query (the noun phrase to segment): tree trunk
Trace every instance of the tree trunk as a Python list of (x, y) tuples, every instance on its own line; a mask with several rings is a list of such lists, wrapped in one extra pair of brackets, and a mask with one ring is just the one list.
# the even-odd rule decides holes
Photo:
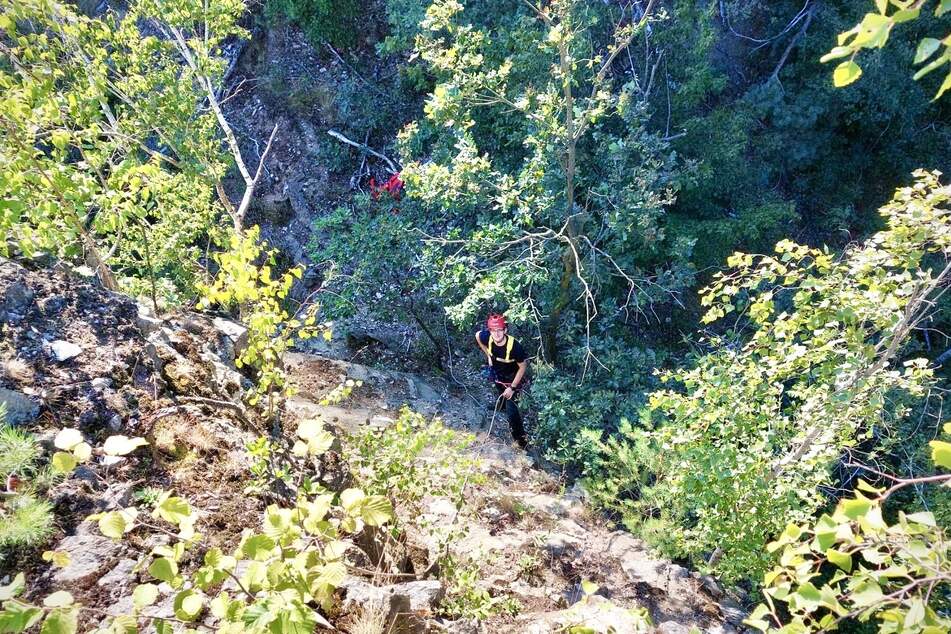
[(558, 356), (557, 345), (557, 333), (562, 313), (571, 301), (571, 280), (578, 272), (576, 267), (577, 237), (579, 230), (574, 215), (575, 186), (574, 181), (576, 157), (576, 134), (573, 108), (574, 102), (571, 84), (571, 67), (567, 45), (563, 39), (559, 45), (560, 69), (562, 76), (565, 111), (565, 133), (567, 141), (563, 162), (565, 177), (565, 229), (567, 242), (562, 253), (563, 268), (559, 284), (559, 292), (542, 332), (543, 350), (547, 361), (553, 365), (557, 363)]

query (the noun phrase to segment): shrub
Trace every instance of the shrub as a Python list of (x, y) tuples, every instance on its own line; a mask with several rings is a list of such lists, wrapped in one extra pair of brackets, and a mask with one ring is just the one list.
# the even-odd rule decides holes
[(390, 426), (383, 429), (368, 427), (349, 439), (347, 447), (348, 462), (362, 487), (370, 494), (389, 495), (415, 515), (421, 501), (426, 497), (439, 496), (448, 498), (461, 507), (463, 491), (468, 479), (466, 475), (475, 471), (475, 460), (464, 453), (473, 440), (472, 435), (447, 429), (438, 418), (429, 419), (404, 407), (396, 421)]
[(28, 433), (4, 424), (4, 412), (0, 408), (0, 477), (4, 480), (11, 475), (25, 476), (35, 471), (37, 461), (40, 456), (40, 448), (34, 437)]
[(268, 0), (265, 10), (269, 19), (283, 17), (295, 23), (300, 27), (315, 46), (325, 41), (339, 47), (348, 48), (356, 44), (356, 36), (360, 31), (356, 20), (363, 10), (360, 3), (355, 0)]
[(39, 498), (31, 491), (32, 485), (28, 483), (18, 484), (10, 480), (10, 476), (29, 477), (35, 476), (41, 449), (32, 434), (5, 425), (5, 407), (0, 403), (0, 484), (4, 489), (9, 482), (12, 488), (23, 492), (7, 491), (0, 505), (0, 558), (12, 547), (41, 545), (52, 534), (53, 528), (52, 505), (44, 499)]
[(26, 493), (13, 496), (3, 507), (4, 512), (0, 516), (0, 549), (4, 550), (21, 546), (35, 546), (44, 543), (52, 534), (54, 528), (52, 506), (47, 500)]

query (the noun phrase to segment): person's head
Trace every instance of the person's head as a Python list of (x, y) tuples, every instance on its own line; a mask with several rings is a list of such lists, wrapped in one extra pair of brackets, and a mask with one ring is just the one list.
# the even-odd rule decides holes
[(507, 329), (506, 321), (504, 316), (500, 314), (492, 314), (488, 316), (487, 324), (487, 328), (493, 340), (498, 344), (502, 344), (505, 340)]

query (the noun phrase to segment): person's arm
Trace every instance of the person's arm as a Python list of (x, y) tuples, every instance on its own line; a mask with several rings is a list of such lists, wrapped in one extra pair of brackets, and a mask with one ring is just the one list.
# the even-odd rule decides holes
[(491, 356), (487, 347), (487, 346), (482, 343), (480, 337), (481, 331), (475, 334), (475, 339), (479, 347), (486, 356), (488, 365), (492, 366), (492, 361)]
[(503, 396), (507, 399), (511, 399), (514, 395), (515, 389), (521, 385), (521, 381), (527, 371), (528, 361), (526, 360), (518, 363), (518, 370), (510, 386), (503, 392)]

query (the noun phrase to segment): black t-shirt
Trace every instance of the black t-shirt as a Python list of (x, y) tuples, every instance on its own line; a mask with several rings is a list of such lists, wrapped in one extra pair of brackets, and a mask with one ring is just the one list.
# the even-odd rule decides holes
[[(527, 359), (527, 355), (521, 344), (510, 335), (506, 335), (506, 340), (503, 344), (499, 345), (492, 341), (488, 330), (483, 330), (478, 333), (479, 342), (488, 347), (492, 357), (492, 366), (495, 370), (498, 380), (507, 383), (513, 380), (517, 372), (519, 363), (523, 362)], [(509, 340), (512, 340), (512, 347), (507, 359), (507, 351)], [(491, 347), (488, 346), (491, 340)]]

